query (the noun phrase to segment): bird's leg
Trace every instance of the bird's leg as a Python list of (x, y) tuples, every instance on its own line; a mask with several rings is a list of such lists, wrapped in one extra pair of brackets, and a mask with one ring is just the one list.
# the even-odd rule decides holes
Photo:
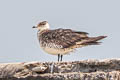
[(60, 55), (60, 54), (58, 54), (58, 61), (59, 63)]
[(61, 55), (61, 60), (62, 62), (63, 55)]

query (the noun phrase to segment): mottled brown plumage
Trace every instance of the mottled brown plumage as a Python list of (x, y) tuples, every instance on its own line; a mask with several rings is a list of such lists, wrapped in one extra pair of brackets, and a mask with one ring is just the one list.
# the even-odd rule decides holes
[(62, 55), (66, 54), (73, 51), (76, 48), (78, 48), (89, 45), (98, 45), (100, 42), (97, 41), (100, 40), (106, 37), (106, 36), (90, 37), (88, 37), (88, 33), (86, 32), (76, 31), (69, 29), (65, 29), (59, 28), (61, 29), (50, 30), (49, 27), (49, 23), (48, 25), (47, 21), (42, 21), (44, 22), (41, 22), (37, 25), (38, 26), (33, 28), (38, 28), (38, 37), (40, 44), (41, 48), (45, 51), (49, 53), (54, 55), (58, 55), (58, 61), (59, 59), (60, 54), (62, 59)]
[(63, 29), (59, 28), (61, 29), (51, 30), (47, 30), (42, 33), (41, 34), (39, 37), (39, 41), (43, 41), (47, 43), (54, 43), (54, 44), (62, 46), (61, 48), (64, 48), (62, 49), (67, 48), (68, 48), (74, 45), (76, 45), (76, 42), (78, 42), (84, 39), (88, 38), (87, 35), (87, 33), (83, 32), (78, 33), (78, 32), (73, 31), (69, 29)]
[(63, 48), (68, 48), (72, 46), (79, 45), (89, 45), (96, 44), (100, 43), (98, 42), (97, 41), (106, 37), (107, 36), (92, 37), (88, 37), (87, 34), (89, 33), (83, 32), (77, 32), (70, 29), (65, 29), (59, 28), (61, 29), (51, 30), (47, 30), (43, 32), (42, 31), (40, 36), (39, 34), (39, 41), (42, 41), (46, 43), (46, 44), (53, 43), (56, 45), (58, 45), (63, 46), (60, 48), (65, 49)]

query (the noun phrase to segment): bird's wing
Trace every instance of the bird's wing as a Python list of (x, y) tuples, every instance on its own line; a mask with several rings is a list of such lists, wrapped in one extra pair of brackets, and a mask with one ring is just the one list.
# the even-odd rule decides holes
[(74, 31), (70, 29), (60, 29), (62, 28), (54, 30), (49, 30), (48, 32), (44, 33), (44, 34), (48, 41), (46, 42), (50, 43), (54, 43), (56, 45), (61, 47), (62, 48), (68, 48), (75, 45), (77, 41), (78, 42), (82, 40), (82, 39), (87, 38), (87, 34), (89, 33), (83, 32)]

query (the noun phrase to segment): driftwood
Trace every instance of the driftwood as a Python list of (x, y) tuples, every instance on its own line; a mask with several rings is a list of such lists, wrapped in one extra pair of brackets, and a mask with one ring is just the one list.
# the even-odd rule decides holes
[(1, 63), (0, 66), (0, 80), (120, 80), (120, 59), (107, 59), (105, 60), (85, 60), (81, 61), (65, 62), (33, 62), (15, 63)]

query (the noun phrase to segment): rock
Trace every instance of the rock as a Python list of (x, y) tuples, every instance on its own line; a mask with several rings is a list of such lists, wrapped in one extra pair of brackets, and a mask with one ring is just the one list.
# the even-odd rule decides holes
[(44, 71), (48, 68), (46, 67), (40, 66), (38, 67), (32, 68), (32, 71), (39, 73), (41, 73), (46, 72)]
[(120, 80), (120, 59), (108, 59), (104, 60), (85, 60), (81, 61), (65, 62), (33, 62), (15, 63), (6, 63), (0, 64), (0, 79), (5, 80)]

